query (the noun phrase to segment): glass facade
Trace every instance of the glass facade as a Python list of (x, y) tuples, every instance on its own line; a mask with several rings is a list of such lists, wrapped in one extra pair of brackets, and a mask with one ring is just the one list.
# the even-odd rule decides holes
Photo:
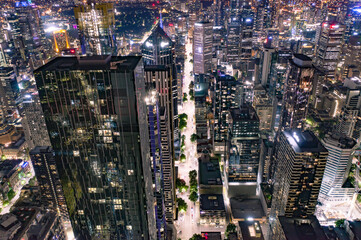
[(34, 72), (47, 126), (55, 154), (55, 158), (76, 239), (147, 239), (155, 230), (150, 226), (154, 226), (154, 212), (152, 196), (152, 185), (149, 154), (149, 140), (146, 114), (144, 76), (143, 64), (140, 57), (117, 57), (95, 56), (82, 58), (57, 58)]

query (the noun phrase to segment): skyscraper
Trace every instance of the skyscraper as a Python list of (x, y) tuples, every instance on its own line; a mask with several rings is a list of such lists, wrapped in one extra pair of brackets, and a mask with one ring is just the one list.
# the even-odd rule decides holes
[(312, 59), (305, 55), (299, 54), (294, 54), (293, 60), (290, 60), (287, 75), (285, 91), (283, 98), (283, 106), (282, 127), (294, 129), (295, 128), (302, 128), (305, 119), (308, 111), (309, 98), (312, 92), (312, 84), (313, 80), (314, 68), (312, 64)]
[(214, 97), (214, 105), (215, 103), (214, 112), (215, 119), (214, 136), (214, 141), (219, 142), (223, 147), (225, 141), (228, 141), (229, 119), (230, 111), (239, 107), (240, 105), (240, 84), (234, 77), (227, 75), (222, 75), (217, 77), (216, 82)]
[(18, 20), (18, 28), (14, 28), (14, 34), (15, 40), (19, 42), (19, 44), (23, 45), (25, 49), (25, 54), (28, 58), (31, 67), (34, 68), (41, 66), (49, 56), (49, 48), (45, 42), (45, 35), (42, 22), (39, 8), (37, 7), (29, 1), (22, 0), (22, 1), (16, 3), (15, 7)]
[(68, 220), (68, 212), (67, 207), (62, 188), (59, 175), (57, 169), (53, 151), (52, 151), (51, 147), (43, 146), (38, 146), (29, 152), (30, 156), (41, 193), (41, 198), (43, 202), (43, 206), (47, 208), (51, 208), (55, 210), (59, 210), (64, 220)]
[(32, 94), (29, 93), (24, 95), (20, 110), (23, 117), (22, 124), (26, 141), (29, 148), (31, 150), (37, 146), (51, 146), (48, 130), (46, 125), (44, 116), (39, 97), (36, 92)]
[[(239, 194), (242, 191), (245, 196), (247, 191), (249, 191), (249, 195), (255, 195), (256, 191), (257, 183), (260, 183), (260, 179), (258, 179), (258, 173), (260, 169), (259, 163), (260, 159), (260, 133), (259, 128), (260, 120), (252, 106), (242, 106), (241, 108), (233, 109), (231, 110), (230, 121), (230, 143), (231, 141), (230, 155), (228, 163), (228, 181), (229, 185), (236, 185)], [(229, 188), (231, 192), (237, 191), (230, 186)], [(248, 190), (244, 188), (248, 188)]]
[(329, 22), (327, 21), (322, 23), (320, 36), (318, 42), (318, 46), (316, 56), (316, 65), (324, 69), (326, 73), (326, 78), (334, 78), (337, 65), (339, 59), (345, 31), (345, 26), (340, 23), (336, 22)]
[(212, 58), (213, 30), (213, 26), (211, 22), (197, 22), (194, 26), (193, 50), (194, 54), (193, 55), (193, 72), (196, 74), (206, 74), (211, 71), (212, 63)]
[(150, 165), (148, 125), (146, 119), (145, 87), (143, 63), (140, 57), (91, 56), (82, 58), (71, 57), (57, 58), (35, 71), (35, 76), (47, 126), (55, 154), (55, 158), (75, 235), (79, 239), (91, 239), (95, 238), (106, 239), (143, 239), (154, 238), (156, 234), (152, 180), (152, 175)]
[(145, 66), (145, 79), (148, 92), (156, 91), (155, 97), (155, 105), (148, 111), (155, 111), (154, 118), (155, 128), (159, 128), (157, 132), (161, 140), (158, 144), (158, 146), (161, 150), (161, 157), (162, 161), (160, 165), (162, 172), (163, 189), (165, 208), (165, 218), (168, 222), (172, 223), (175, 216), (175, 205), (174, 207), (175, 200), (174, 153), (174, 112), (176, 103), (172, 97), (172, 74), (170, 66), (155, 65)]
[(276, 167), (274, 188), (271, 211), (271, 226), (275, 220), (278, 216), (295, 217), (306, 217), (314, 214), (328, 155), (328, 151), (311, 131), (290, 130), (286, 130), (281, 133), (279, 141), (276, 147)]
[(111, 54), (116, 52), (116, 42), (114, 29), (115, 21), (114, 11), (112, 3), (89, 3), (91, 4), (81, 5), (74, 7), (75, 18), (77, 22), (79, 30), (79, 36), (81, 45), (81, 49), (83, 54), (94, 55), (104, 55)]
[(241, 29), (240, 24), (238, 17), (234, 17), (230, 19), (232, 20), (231, 21), (227, 26), (227, 35), (226, 50), (227, 60), (229, 64), (236, 65), (240, 63), (240, 33)]
[(326, 166), (320, 190), (319, 201), (347, 201), (351, 200), (355, 190), (354, 188), (344, 187), (343, 186), (346, 181), (351, 166), (352, 160), (352, 153), (357, 142), (351, 138), (346, 137), (336, 133), (333, 134), (326, 137), (323, 141), (324, 146), (328, 150), (329, 154), (328, 154)]
[(15, 96), (16, 96), (14, 91), (13, 90), (13, 84), (17, 84), (16, 79), (16, 77), (13, 68), (9, 67), (0, 67), (0, 119), (1, 121), (1, 116), (2, 114), (4, 118), (5, 117), (9, 114), (11, 114), (16, 111)]

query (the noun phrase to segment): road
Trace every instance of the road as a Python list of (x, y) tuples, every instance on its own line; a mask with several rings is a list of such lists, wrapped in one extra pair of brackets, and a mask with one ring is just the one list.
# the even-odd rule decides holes
[[(188, 101), (184, 102), (183, 106), (179, 106), (179, 114), (185, 113), (188, 115), (187, 126), (182, 132), (182, 135), (185, 135), (185, 149), (186, 161), (183, 163), (178, 163), (178, 173), (180, 178), (185, 180), (189, 187), (189, 179), (188, 175), (189, 171), (194, 170), (198, 170), (198, 164), (196, 147), (196, 143), (192, 143), (190, 140), (193, 133), (195, 133), (195, 108), (194, 101), (189, 100), (189, 96), (188, 97)], [(200, 233), (198, 225), (199, 221), (199, 204), (197, 201), (195, 204), (188, 199), (189, 193), (189, 189), (188, 192), (177, 195), (182, 198), (187, 202), (188, 206), (188, 210), (184, 213), (180, 213), (179, 219), (176, 223), (177, 228), (178, 232), (178, 238), (184, 239), (188, 240), (194, 233)], [(188, 60), (192, 59), (192, 42), (187, 38), (186, 49), (186, 58), (184, 66), (183, 93), (187, 93), (189, 95), (189, 85), (192, 80), (193, 82), (193, 77), (190, 72), (193, 71), (193, 64)]]

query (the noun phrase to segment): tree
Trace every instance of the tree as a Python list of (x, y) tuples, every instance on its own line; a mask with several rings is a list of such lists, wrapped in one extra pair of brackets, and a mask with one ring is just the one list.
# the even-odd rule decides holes
[(191, 135), (191, 142), (196, 142), (197, 138), (198, 140), (198, 135), (194, 133), (194, 134)]
[(186, 158), (185, 154), (181, 154), (180, 157), (180, 161), (183, 162), (187, 159)]
[(10, 189), (7, 194), (8, 200), (10, 201), (14, 198), (16, 194), (13, 189)]
[(343, 225), (345, 221), (345, 219), (340, 219), (335, 222), (336, 227), (343, 227)]
[(196, 202), (198, 200), (198, 196), (197, 192), (194, 191), (193, 190), (189, 196), (189, 200), (193, 202)]
[(183, 96), (183, 102), (186, 102), (188, 100), (187, 97), (188, 96), (187, 93), (184, 93)]
[(180, 191), (178, 192), (183, 192), (188, 190), (188, 186), (186, 184), (185, 180), (178, 178), (176, 180), (176, 188)]
[(187, 121), (183, 119), (180, 119), (179, 124), (179, 129), (182, 130), (186, 128), (187, 126)]
[(194, 93), (193, 89), (190, 89), (189, 92), (190, 100), (193, 101), (194, 99)]
[(188, 207), (187, 203), (181, 198), (177, 198), (178, 211), (179, 210), (181, 212), (186, 212)]
[(232, 233), (236, 232), (236, 225), (232, 223), (230, 223), (227, 225), (226, 232), (228, 233)]
[(196, 170), (193, 170), (189, 171), (189, 178), (192, 179), (196, 179), (197, 177), (197, 171)]
[(193, 59), (190, 59), (189, 62), (192, 63), (193, 63)]
[(202, 240), (202, 235), (200, 234), (195, 234), (188, 240)]
[(179, 114), (179, 118), (182, 119), (186, 120), (187, 118), (188, 120), (188, 115), (185, 113), (181, 113), (183, 114)]

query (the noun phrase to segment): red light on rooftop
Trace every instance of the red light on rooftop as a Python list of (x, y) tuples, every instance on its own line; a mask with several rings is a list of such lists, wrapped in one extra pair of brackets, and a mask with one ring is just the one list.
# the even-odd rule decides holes
[(170, 24), (169, 22), (169, 26), (172, 27), (175, 25), (171, 23)]
[(72, 49), (71, 48), (70, 53), (75, 53), (75, 51), (76, 50)]
[(155, 7), (155, 4), (153, 2), (152, 6)]

